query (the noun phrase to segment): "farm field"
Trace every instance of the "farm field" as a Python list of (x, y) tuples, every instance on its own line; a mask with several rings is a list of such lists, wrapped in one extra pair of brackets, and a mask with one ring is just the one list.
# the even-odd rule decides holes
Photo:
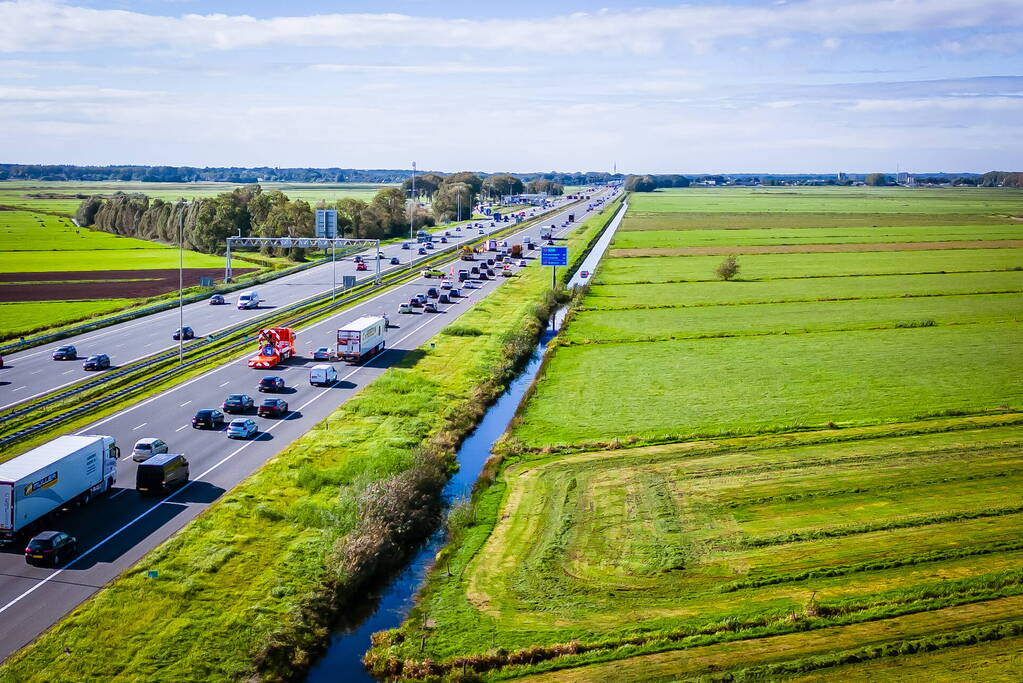
[[(377, 675), (401, 674), (411, 678), (474, 669), (486, 679), (595, 680), (909, 680), (913, 675), (1009, 681), (1018, 668), (1023, 622), (1023, 382), (1023, 270), (1018, 247), (999, 248), (998, 241), (1019, 239), (1023, 193), (1015, 191), (827, 188), (729, 189), (660, 191), (633, 197), (621, 231), (498, 451), (501, 458), (457, 523), (410, 616), (400, 629), (378, 634), (367, 661)], [(678, 254), (678, 248), (777, 245), (838, 245), (791, 254), (742, 254), (736, 282), (714, 278), (723, 256)], [(642, 259), (615, 250), (624, 244), (645, 249)], [(887, 250), (910, 241), (928, 245), (922, 250)], [(957, 249), (933, 242), (991, 242)]]

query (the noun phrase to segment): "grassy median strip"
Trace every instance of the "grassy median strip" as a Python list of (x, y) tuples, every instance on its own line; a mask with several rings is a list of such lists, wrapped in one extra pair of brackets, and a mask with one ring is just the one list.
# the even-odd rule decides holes
[[(459, 334), (440, 334), (402, 360), (149, 555), (2, 666), (0, 681), (90, 680), (129, 677), (152, 681), (216, 680), (257, 675), (270, 680), (291, 676), (309, 664), (310, 653), (323, 646), (334, 612), (358, 594), (358, 588), (386, 574), (435, 526), (440, 510), (439, 494), (457, 444), (472, 428), (530, 352), (555, 302), (545, 269), (530, 266), (506, 282), (459, 319)], [(574, 253), (595, 239), (611, 215), (610, 211), (585, 223), (568, 242)], [(159, 578), (147, 578), (149, 570), (159, 571)]]

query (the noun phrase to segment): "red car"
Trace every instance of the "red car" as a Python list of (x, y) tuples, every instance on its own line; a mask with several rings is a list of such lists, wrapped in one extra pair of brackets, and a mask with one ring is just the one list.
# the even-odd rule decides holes
[(288, 403), (282, 399), (274, 398), (269, 398), (264, 400), (257, 410), (257, 415), (261, 417), (282, 417), (288, 413)]
[(360, 262), (356, 264), (356, 270), (359, 271), (367, 271), (368, 269), (367, 265), (363, 262)]

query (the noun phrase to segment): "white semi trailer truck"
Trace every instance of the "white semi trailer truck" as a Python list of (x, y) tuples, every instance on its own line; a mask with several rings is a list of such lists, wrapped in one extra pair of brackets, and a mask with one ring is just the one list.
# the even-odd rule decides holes
[(357, 363), (370, 356), (379, 353), (384, 350), (387, 327), (387, 319), (380, 316), (364, 316), (337, 331), (337, 344), (336, 348), (338, 357), (351, 363)]
[(110, 490), (116, 482), (116, 467), (120, 452), (112, 436), (63, 436), (0, 464), (0, 543), (11, 543), (20, 535), (26, 535), (38, 530), (49, 514), (68, 506), (87, 503), (94, 497)]

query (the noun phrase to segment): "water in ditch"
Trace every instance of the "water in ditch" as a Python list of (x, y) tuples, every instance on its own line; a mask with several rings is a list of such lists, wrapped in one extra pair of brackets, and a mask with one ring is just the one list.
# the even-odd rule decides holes
[[(399, 626), (413, 605), (413, 600), (443, 542), (443, 534), (437, 533), (415, 554), (407, 567), (363, 603), (352, 607), (341, 617), (325, 654), (310, 671), (306, 679), (307, 683), (328, 683), (375, 680), (365, 671), (361, 658), (369, 648), (371, 633)], [(506, 430), (523, 396), (539, 370), (546, 347), (560, 326), (565, 310), (561, 309), (555, 315), (533, 352), (527, 365), (498, 400), (486, 413), (478, 426), (463, 443), (457, 454), (460, 469), (446, 485), (444, 493), (448, 500), (455, 501), (468, 496), (495, 442)]]

